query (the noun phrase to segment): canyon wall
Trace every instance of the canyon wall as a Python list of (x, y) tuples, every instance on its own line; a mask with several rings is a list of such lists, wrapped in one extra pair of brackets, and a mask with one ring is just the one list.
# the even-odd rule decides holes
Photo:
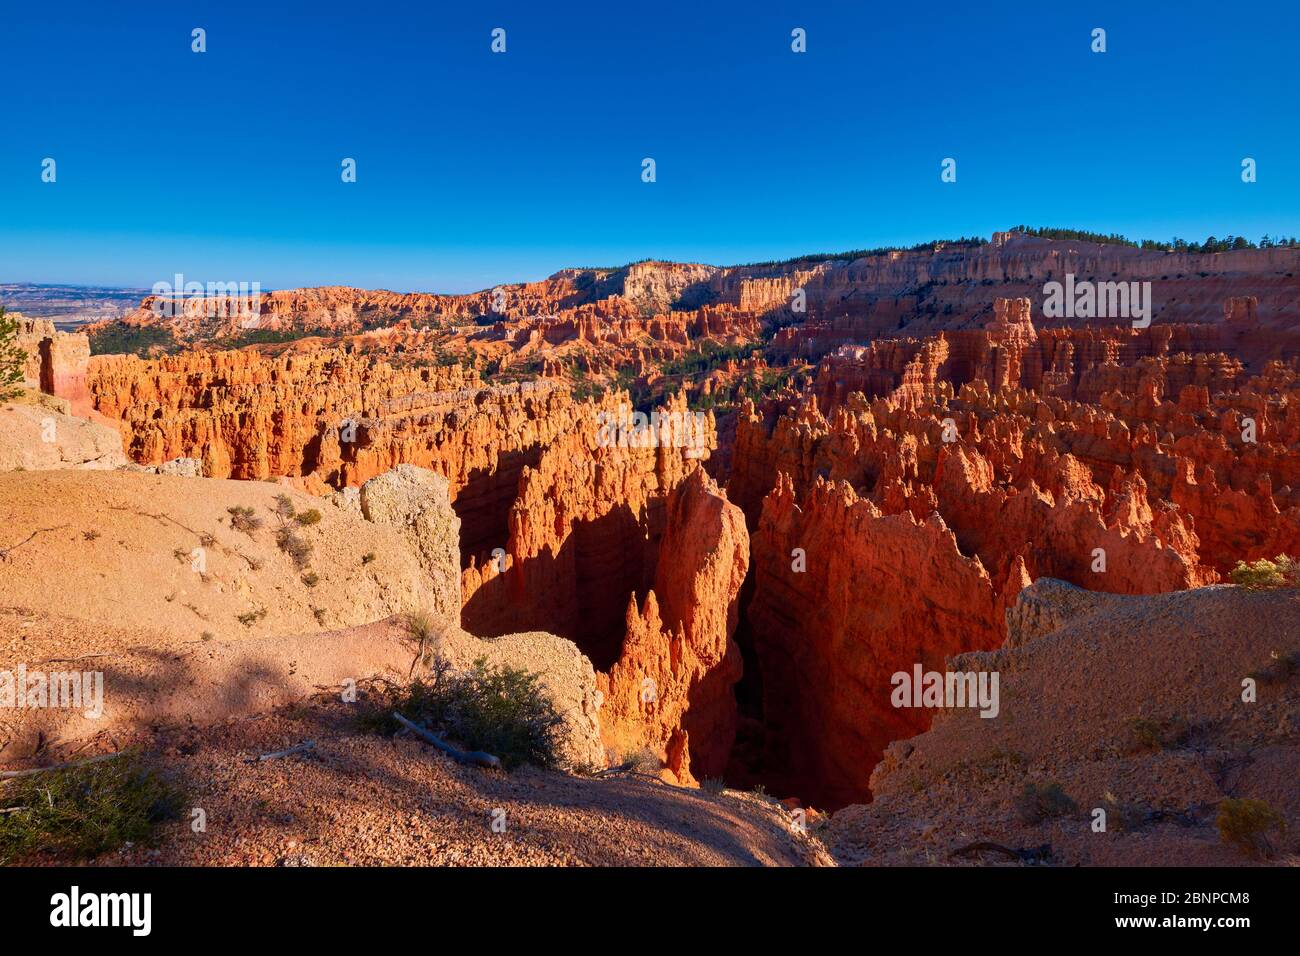
[[(1294, 307), (1300, 247), (1276, 247), (1213, 253), (1165, 252), (1110, 243), (1044, 239), (1016, 233), (999, 233), (985, 243), (934, 243), (931, 247), (843, 257), (808, 257), (757, 265), (722, 267), (701, 264), (648, 261), (611, 269), (565, 269), (540, 282), (509, 284), (459, 296), (328, 287), (177, 300), (152, 295), (123, 320), (90, 326), (87, 331), (161, 329), (179, 344), (235, 339), (251, 331), (338, 336), (407, 323), (414, 327), (470, 330), (477, 325), (526, 325), (529, 318), (542, 321), (543, 335), (620, 319), (664, 317), (714, 304), (785, 325), (772, 344), (777, 353), (815, 359), (844, 344), (859, 343), (905, 330), (912, 334), (984, 327), (990, 321), (992, 301), (1028, 296), (1041, 303), (1044, 283), (1073, 275), (1078, 281), (1151, 283), (1150, 305), (1154, 324), (1219, 324), (1224, 300), (1254, 297), (1256, 306), (1229, 321), (1256, 323), (1275, 332), (1271, 350), (1260, 354), (1260, 360), (1293, 354), (1300, 342)], [(1091, 324), (1088, 319), (1059, 317), (1046, 324), (1077, 327)], [(803, 294), (797, 312), (791, 299), (797, 289)]]
[(890, 741), (927, 729), (931, 713), (891, 706), (891, 675), (920, 664), (927, 670), (943, 670), (945, 657), (964, 651), (997, 647), (1003, 638), (1002, 609), (1026, 581), (1022, 564), (1008, 581), (994, 583), (979, 560), (962, 556), (952, 533), (936, 513), (921, 521), (907, 513), (885, 515), (869, 501), (859, 498), (847, 483), (818, 480), (800, 497), (784, 474), (764, 501), (753, 545), (756, 592), (747, 612), (762, 678), (766, 760), (789, 790), (822, 807), (868, 800), (870, 772)]
[[(541, 626), (574, 640), (596, 667), (605, 701), (601, 714), (602, 732), (612, 753), (621, 758), (647, 748), (678, 781), (691, 781), (694, 774), (721, 776), (735, 731), (736, 703), (730, 687), (740, 678), (740, 656), (732, 637), (738, 621), (738, 597), (748, 564), (748, 536), (742, 515), (709, 478), (700, 463), (716, 440), (711, 416), (700, 415), (701, 430), (693, 443), (675, 441), (669, 417), (639, 446), (603, 444), (595, 416), (549, 445), (535, 464), (522, 468), (501, 551), (472, 558), (462, 577), (463, 623), (471, 631), (488, 635)], [(663, 407), (664, 416), (690, 415), (680, 399)]]

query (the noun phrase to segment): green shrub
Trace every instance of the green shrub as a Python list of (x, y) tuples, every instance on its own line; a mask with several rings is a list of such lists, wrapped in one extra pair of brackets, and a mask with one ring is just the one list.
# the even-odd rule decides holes
[(301, 570), (307, 566), (313, 549), (311, 543), (307, 541), (287, 526), (279, 529), (276, 534), (276, 545), (293, 560), (295, 567)]
[(295, 509), (293, 505), (292, 500), (287, 494), (278, 494), (275, 499), (275, 503), (272, 509), (273, 513), (284, 522), (295, 517)]
[(0, 803), (7, 811), (0, 815), (0, 866), (40, 854), (63, 859), (88, 859), (122, 846), (125, 842), (151, 844), (158, 823), (180, 817), (184, 797), (179, 788), (132, 752), (115, 759), (33, 775), (0, 783)]
[(322, 518), (321, 512), (316, 509), (311, 509), (296, 515), (295, 519), (300, 526), (310, 526), (319, 523)]
[(1230, 573), (1230, 578), (1233, 583), (1246, 589), (1254, 590), (1287, 587), (1300, 587), (1300, 562), (1285, 555), (1280, 555), (1272, 560), (1262, 559), (1250, 563), (1239, 561)]
[(405, 615), (403, 623), (412, 640), (418, 645), (418, 664), (427, 665), (432, 662), (432, 655), (437, 654), (439, 649), (444, 627), (437, 617), (424, 610), (416, 610)]
[(489, 665), (484, 657), (477, 659), (468, 671), (454, 672), (448, 660), (439, 656), (434, 659), (427, 678), (419, 678), (376, 703), (381, 710), (366, 721), (372, 728), (391, 734), (400, 727), (390, 714), (395, 711), (463, 749), (484, 751), (497, 756), (507, 770), (528, 762), (541, 767), (553, 767), (559, 762), (562, 718), (535, 673), (513, 667)]
[(1235, 846), (1250, 856), (1261, 857), (1271, 855), (1273, 848), (1268, 834), (1274, 830), (1284, 834), (1286, 828), (1285, 819), (1262, 800), (1227, 798), (1220, 803), (1216, 820), (1221, 840)]
[(1079, 807), (1064, 791), (1057, 781), (1043, 784), (1026, 783), (1016, 800), (1015, 808), (1018, 817), (1023, 823), (1034, 824), (1076, 813)]
[(245, 626), (250, 626), (265, 617), (267, 613), (266, 608), (259, 608), (237, 615), (237, 619)]
[(262, 520), (256, 517), (252, 508), (241, 506), (234, 506), (227, 509), (228, 513), (231, 517), (231, 526), (235, 529), (250, 534), (262, 526)]
[(627, 768), (635, 772), (653, 775), (657, 775), (664, 765), (658, 756), (646, 745), (635, 751), (624, 753), (620, 760), (614, 761), (615, 765), (629, 765)]

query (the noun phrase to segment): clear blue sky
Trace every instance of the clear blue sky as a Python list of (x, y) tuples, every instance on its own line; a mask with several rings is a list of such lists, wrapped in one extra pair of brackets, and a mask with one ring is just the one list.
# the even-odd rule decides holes
[[(55, 4), (7, 2), (0, 12), (0, 280), (150, 285), (180, 272), (193, 281), (259, 281), (266, 288), (337, 283), (404, 290), (461, 291), (545, 275), (563, 266), (617, 264), (646, 257), (730, 263), (990, 232), (1023, 221), (1157, 238), (1300, 233), (1300, 3), (791, 3), (742, 2), (549, 3), (119, 2), (69, 0)], [(1239, 165), (1246, 155), (1258, 160), (1258, 183), (1243, 185)], [(1091, 28), (1106, 28), (1108, 53), (1090, 53)], [(507, 29), (507, 53), (489, 52), (493, 27)], [(789, 50), (793, 27), (807, 29), (808, 53)], [(940, 162), (957, 159), (957, 184), (940, 183)], [(358, 182), (340, 182), (342, 158), (357, 159)], [(193, 27), (207, 29), (207, 53), (190, 52)], [(56, 185), (39, 180), (44, 157), (58, 161)], [(658, 182), (641, 183), (642, 157), (656, 159)]]

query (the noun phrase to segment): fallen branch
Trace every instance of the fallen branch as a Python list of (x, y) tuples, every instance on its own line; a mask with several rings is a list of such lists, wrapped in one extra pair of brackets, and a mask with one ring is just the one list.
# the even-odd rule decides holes
[(502, 763), (496, 756), (480, 751), (467, 752), (456, 749), (432, 733), (422, 728), (410, 721), (398, 712), (394, 711), (393, 716), (400, 724), (427, 742), (433, 745), (457, 762), (463, 764), (470, 764), (489, 768), (500, 769)]
[(198, 537), (202, 537), (202, 533), (200, 533), (167, 514), (154, 514), (134, 508), (126, 506), (110, 506), (110, 510), (114, 510), (130, 512), (142, 517), (147, 517), (160, 522), (168, 522)]
[(671, 783), (663, 779), (657, 775), (636, 770), (629, 770), (624, 772), (624, 775), (632, 778), (645, 780), (666, 787), (688, 793), (698, 794), (702, 792), (699, 787), (689, 787)]
[(310, 739), (284, 750), (262, 754), (256, 757), (246, 759), (245, 763), (257, 763), (277, 759), (312, 750), (316, 747), (315, 741)]
[(65, 524), (63, 525), (47, 528), (38, 529), (34, 531), (25, 539), (5, 549), (0, 549), (0, 560), (7, 561), (10, 553), (33, 539), (39, 534), (57, 531), (69, 526)]
[(654, 774), (636, 770), (634, 762), (629, 761), (623, 764), (602, 769), (590, 775), (591, 779), (601, 779), (616, 776), (622, 776), (649, 781), (673, 789), (689, 793), (700, 793), (700, 789), (696, 787), (689, 787), (671, 783)]
[(9, 771), (0, 771), (0, 781), (25, 777), (47, 772), (55, 771), (78, 767), (113, 759), (122, 756), (123, 751), (99, 755), (84, 760), (67, 762), (46, 767), (23, 770)]
[(261, 562), (244, 554), (243, 552), (237, 549), (233, 552), (246, 562), (251, 570), (260, 570), (261, 566)]

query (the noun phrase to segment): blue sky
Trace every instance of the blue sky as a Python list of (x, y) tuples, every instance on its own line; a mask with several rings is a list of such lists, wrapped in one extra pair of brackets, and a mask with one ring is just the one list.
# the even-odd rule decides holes
[[(567, 265), (607, 265), (648, 257), (731, 263), (991, 232), (1023, 221), (1157, 238), (1300, 233), (1300, 72), (1296, 62), (1300, 4), (810, 3), (404, 3), (69, 2), (9, 3), (0, 12), (0, 280), (149, 285), (181, 273), (196, 281), (258, 281), (266, 288), (327, 284), (460, 292), (545, 275)], [(1239, 164), (1246, 155), (1258, 161), (1258, 183), (1242, 184)], [(192, 28), (207, 29), (207, 53), (190, 52)], [(1090, 52), (1092, 28), (1107, 29), (1107, 53)], [(357, 159), (357, 183), (340, 182), (342, 158)], [(807, 54), (789, 50), (794, 27), (807, 29)], [(939, 181), (944, 157), (957, 159), (957, 183)], [(489, 51), (493, 27), (506, 29), (507, 53)], [(57, 160), (57, 183), (40, 182), (43, 158)], [(641, 182), (642, 158), (656, 159), (657, 183)]]

